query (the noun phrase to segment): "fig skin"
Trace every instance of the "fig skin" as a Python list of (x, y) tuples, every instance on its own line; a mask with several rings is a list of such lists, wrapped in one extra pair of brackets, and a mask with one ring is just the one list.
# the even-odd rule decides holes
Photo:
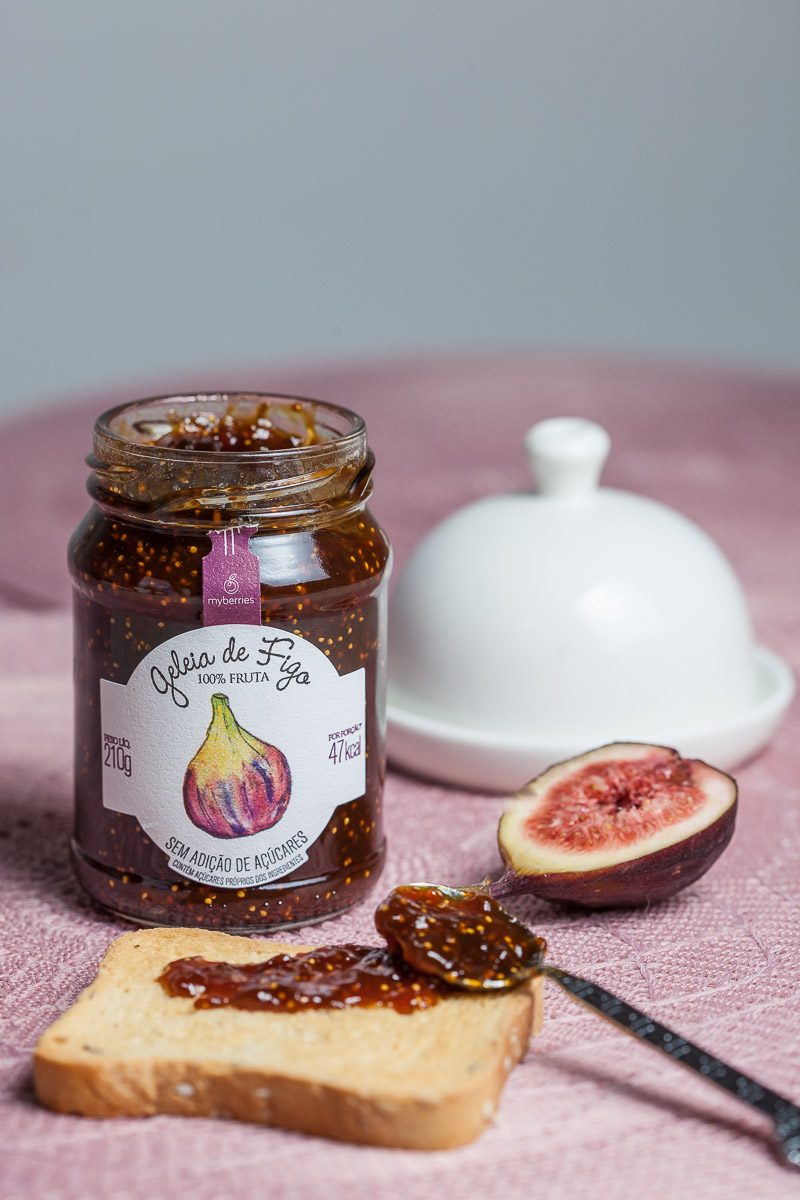
[[(624, 749), (660, 751), (697, 769), (699, 774), (710, 773), (729, 789), (730, 802), (719, 815), (706, 826), (657, 850), (588, 870), (564, 870), (520, 871), (515, 865), (512, 851), (504, 840), (504, 814), (498, 832), (498, 845), (506, 867), (505, 873), (488, 887), (494, 899), (524, 894), (590, 909), (642, 906), (667, 899), (699, 879), (720, 856), (733, 837), (738, 803), (738, 788), (733, 778), (699, 760), (681, 760), (677, 752), (669, 748), (630, 743), (605, 746), (550, 768), (519, 793), (522, 802), (527, 791), (555, 770), (574, 764), (576, 772), (591, 764), (594, 755), (620, 748), (620, 759), (624, 760)], [(612, 847), (608, 852), (611, 861), (615, 852)], [(603, 761), (615, 761), (608, 754)]]

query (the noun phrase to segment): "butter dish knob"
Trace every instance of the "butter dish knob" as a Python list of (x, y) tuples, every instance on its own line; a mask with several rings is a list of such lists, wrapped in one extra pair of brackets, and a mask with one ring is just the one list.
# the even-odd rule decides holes
[(602, 470), (611, 448), (611, 440), (606, 430), (594, 422), (580, 418), (560, 417), (541, 421), (530, 428), (525, 437), (525, 444), (537, 489), (540, 495), (557, 498), (569, 498), (587, 496), (597, 489)]

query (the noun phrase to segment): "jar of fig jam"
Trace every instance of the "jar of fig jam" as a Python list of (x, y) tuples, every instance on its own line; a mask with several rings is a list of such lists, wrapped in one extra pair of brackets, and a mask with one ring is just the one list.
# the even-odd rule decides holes
[(325, 919), (364, 898), (380, 874), (385, 854), (383, 823), (386, 586), (391, 559), (388, 541), (368, 510), (373, 462), (362, 418), (344, 408), (313, 400), (257, 393), (157, 397), (107, 411), (96, 423), (88, 489), (95, 503), (70, 542), (75, 607), (76, 819), (72, 851), (77, 878), (96, 903), (139, 923), (193, 925), (246, 931)]

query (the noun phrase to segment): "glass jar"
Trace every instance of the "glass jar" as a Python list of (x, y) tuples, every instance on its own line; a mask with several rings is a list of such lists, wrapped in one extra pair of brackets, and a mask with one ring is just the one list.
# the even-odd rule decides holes
[(249, 931), (325, 919), (366, 897), (381, 872), (385, 851), (381, 804), (385, 770), (386, 592), (391, 556), (388, 541), (367, 508), (373, 463), (362, 418), (336, 405), (300, 398), (255, 393), (158, 397), (107, 411), (96, 423), (88, 489), (95, 503), (71, 540), (69, 559), (74, 588), (76, 822), (71, 854), (78, 879), (92, 899), (116, 914), (140, 923), (191, 925)]

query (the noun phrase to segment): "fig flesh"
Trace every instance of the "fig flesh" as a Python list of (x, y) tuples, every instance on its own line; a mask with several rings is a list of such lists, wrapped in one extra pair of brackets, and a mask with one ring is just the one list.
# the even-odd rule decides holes
[(699, 760), (682, 758), (673, 748), (636, 743), (612, 743), (552, 767), (524, 787), (501, 817), (497, 840), (507, 871), (490, 889), (494, 897), (525, 893), (591, 908), (642, 905), (670, 897), (702, 876), (727, 846), (734, 831), (738, 786), (728, 775)]

